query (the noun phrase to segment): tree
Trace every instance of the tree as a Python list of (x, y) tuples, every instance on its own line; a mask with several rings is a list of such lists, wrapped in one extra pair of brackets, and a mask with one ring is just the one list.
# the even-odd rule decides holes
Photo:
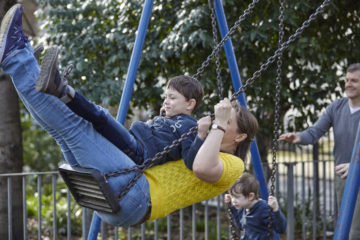
[[(141, 13), (143, 1), (129, 1), (53, 0), (41, 7), (40, 15), (43, 19), (46, 32), (43, 39), (49, 44), (62, 45), (61, 62), (64, 66), (72, 61), (76, 67), (71, 77), (70, 83), (91, 99), (106, 106), (118, 103)], [(296, 120), (297, 131), (304, 127), (302, 123), (315, 120), (318, 114), (331, 100), (341, 95), (343, 85), (338, 79), (348, 64), (356, 60), (359, 55), (359, 18), (357, 12), (360, 5), (359, 1), (346, 1), (334, 0), (325, 10), (284, 53), (280, 115), (281, 119), (290, 108), (298, 110), (301, 114)], [(154, 2), (153, 12), (147, 35), (140, 66), (138, 71), (132, 105), (148, 109), (153, 109), (156, 114), (161, 102), (160, 97), (164, 83), (161, 79), (181, 74), (193, 74), (210, 53), (213, 47), (210, 13), (207, 0), (195, 1), (190, 0), (180, 1), (159, 0)], [(250, 77), (268, 57), (277, 49), (279, 8), (278, 1), (259, 1), (252, 14), (241, 25), (232, 38), (241, 74), (244, 80)], [(266, 72), (249, 87), (246, 93), (249, 107), (256, 115), (260, 123), (260, 131), (258, 136), (261, 158), (265, 161), (273, 133), (272, 125), (274, 112), (275, 78), (276, 67), (274, 63)], [(320, 3), (316, 1), (285, 1), (285, 38), (289, 37), (315, 10)], [(201, 110), (211, 111), (213, 104), (218, 100), (215, 93), (216, 83), (214, 69), (209, 67), (199, 79), (205, 87), (205, 104)], [(229, 27), (233, 24), (247, 7), (250, 1), (223, 0)], [(222, 73), (226, 88), (233, 92), (228, 70), (224, 68)], [(224, 54), (221, 53), (222, 66), (226, 66)]]
[[(19, 107), (18, 98), (10, 78), (7, 74), (6, 76), (0, 69), (0, 110), (1, 114), (0, 121), (0, 173), (18, 172), (22, 172), (22, 144), (20, 120)], [(13, 178), (12, 189), (13, 193), (12, 212), (13, 210), (12, 223), (13, 239), (22, 239), (23, 235), (23, 223), (18, 219), (22, 219), (22, 180), (19, 176), (18, 178)], [(8, 228), (3, 226), (8, 226), (7, 210), (8, 212), (7, 197), (8, 195), (6, 178), (0, 178), (0, 225), (4, 227), (0, 227), (0, 239), (8, 239)], [(0, 3), (0, 19), (2, 19), (7, 10), (17, 2), (14, 0), (5, 0)]]

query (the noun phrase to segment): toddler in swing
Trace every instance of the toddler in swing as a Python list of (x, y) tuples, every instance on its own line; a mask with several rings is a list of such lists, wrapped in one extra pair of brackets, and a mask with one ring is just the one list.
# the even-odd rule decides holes
[[(268, 202), (259, 198), (259, 186), (258, 182), (254, 176), (248, 173), (243, 173), (231, 187), (225, 197), (224, 201), (227, 203), (232, 203), (230, 209), (235, 223), (241, 232), (241, 240), (256, 240), (273, 239), (274, 231), (281, 234), (286, 232), (286, 220), (278, 205), (277, 199), (273, 196), (269, 196)], [(270, 208), (272, 212), (272, 234), (269, 235), (269, 226)]]
[[(158, 116), (147, 122), (135, 121), (131, 126), (129, 130), (117, 121), (105, 110), (89, 101), (83, 96), (68, 85), (66, 79), (60, 75), (58, 70), (57, 61), (59, 50), (56, 46), (48, 50), (43, 58), (39, 79), (37, 80), (36, 87), (38, 91), (50, 94), (59, 98), (74, 112), (86, 120), (92, 123), (94, 128), (102, 135), (130, 157), (136, 164), (140, 165), (147, 159), (154, 157), (156, 153), (163, 151), (164, 147), (169, 146), (174, 140), (179, 139), (182, 134), (186, 133), (193, 127), (197, 125), (197, 120), (190, 115), (201, 105), (203, 94), (203, 88), (199, 81), (189, 76), (177, 76), (170, 79), (167, 84), (165, 91), (162, 111), (164, 116)], [(203, 142), (205, 136), (200, 136), (196, 134), (191, 134), (188, 138), (158, 161), (156, 164), (162, 164), (168, 161), (177, 160), (183, 158), (186, 166), (191, 170), (195, 155)]]

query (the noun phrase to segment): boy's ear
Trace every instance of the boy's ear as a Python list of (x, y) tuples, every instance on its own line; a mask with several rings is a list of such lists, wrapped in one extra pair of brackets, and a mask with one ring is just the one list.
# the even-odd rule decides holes
[(255, 193), (251, 192), (249, 194), (249, 199), (252, 200), (255, 198)]
[(187, 109), (188, 110), (192, 112), (194, 109), (196, 105), (196, 100), (193, 98), (192, 98), (188, 100), (188, 104)]

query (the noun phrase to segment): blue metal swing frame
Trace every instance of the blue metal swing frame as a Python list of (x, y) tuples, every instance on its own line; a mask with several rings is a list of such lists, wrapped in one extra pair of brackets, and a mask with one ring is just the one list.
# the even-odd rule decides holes
[[(150, 19), (154, 0), (145, 0), (136, 38), (129, 65), (127, 74), (127, 78), (125, 82), (118, 112), (117, 119), (121, 124), (125, 122), (127, 112), (133, 89), (140, 60), (148, 26)], [(356, 146), (354, 146), (353, 155), (352, 159), (354, 160), (351, 164), (347, 183), (344, 194), (343, 203), (350, 201), (350, 204), (346, 204), (346, 206), (341, 205), (339, 221), (336, 227), (336, 234), (334, 239), (344, 239), (343, 236), (348, 236), (350, 226), (344, 227), (351, 224), (342, 224), (351, 221), (353, 212), (360, 183), (360, 174), (355, 175), (360, 171), (359, 143), (360, 141), (360, 136), (357, 137)], [(260, 185), (260, 194), (262, 199), (267, 199), (269, 194), (256, 141), (255, 138), (250, 148), (255, 175)], [(235, 91), (237, 91), (242, 85), (238, 67), (235, 56), (231, 39), (229, 39), (224, 43), (224, 48), (230, 73)], [(215, 4), (215, 12), (220, 32), (222, 39), (228, 32), (228, 28), (223, 6), (221, 0), (214, 0)], [(91, 240), (96, 240), (97, 238), (101, 223), (101, 220), (95, 212), (94, 212), (89, 232), (88, 239)], [(239, 95), (238, 100), (242, 106), (247, 107), (245, 96), (243, 93)], [(355, 192), (352, 186), (357, 186)], [(359, 123), (358, 135), (360, 130), (360, 125)], [(279, 239), (278, 234), (275, 239)], [(354, 157), (356, 151), (357, 155)]]
[[(148, 26), (150, 19), (154, 0), (145, 0), (141, 17), (138, 29), (138, 34), (136, 37), (134, 47), (132, 53), (125, 83), (118, 111), (117, 120), (123, 124), (125, 121), (127, 112), (133, 89), (140, 60)], [(254, 168), (255, 175), (260, 184), (260, 194), (263, 199), (268, 199), (268, 191), (266, 182), (261, 163), (261, 160), (256, 141), (256, 138), (251, 145), (250, 149), (252, 157), (252, 161)], [(236, 92), (242, 86), (241, 79), (235, 56), (231, 39), (230, 39), (225, 42), (224, 47), (225, 52), (234, 88)], [(223, 6), (221, 0), (215, 0), (215, 11), (221, 36), (222, 38), (229, 32)], [(101, 220), (95, 212), (94, 212), (88, 236), (88, 240), (96, 240), (101, 224)], [(239, 95), (238, 100), (242, 106), (247, 107), (246, 100), (243, 93)]]

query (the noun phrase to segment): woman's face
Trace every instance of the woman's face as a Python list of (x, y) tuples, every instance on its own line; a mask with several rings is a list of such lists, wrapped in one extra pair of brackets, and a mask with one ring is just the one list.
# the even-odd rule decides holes
[(227, 152), (231, 152), (235, 151), (236, 147), (239, 143), (240, 142), (245, 139), (243, 135), (245, 135), (238, 132), (237, 117), (237, 113), (236, 111), (233, 107), (231, 110), (230, 117), (229, 122), (228, 120), (226, 131), (223, 137), (221, 145), (221, 150)]

